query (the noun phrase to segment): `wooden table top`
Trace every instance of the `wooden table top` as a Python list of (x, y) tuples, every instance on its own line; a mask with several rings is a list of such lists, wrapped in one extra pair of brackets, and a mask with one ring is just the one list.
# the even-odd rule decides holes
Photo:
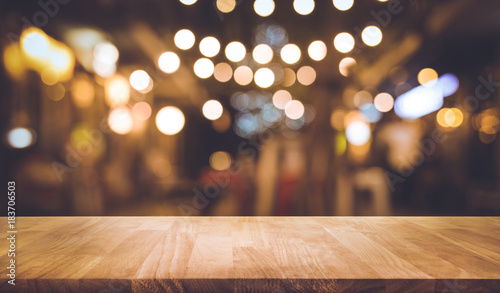
[[(500, 218), (496, 217), (210, 217), (18, 217), (16, 239), (16, 289), (23, 292), (29, 288), (30, 292), (279, 292), (353, 292), (366, 290), (379, 292), (500, 292)], [(5, 265), (10, 261), (6, 253), (9, 244), (2, 236), (0, 262), (2, 266), (0, 292), (16, 292), (7, 282)], [(3, 217), (0, 228), (7, 232), (7, 219)]]

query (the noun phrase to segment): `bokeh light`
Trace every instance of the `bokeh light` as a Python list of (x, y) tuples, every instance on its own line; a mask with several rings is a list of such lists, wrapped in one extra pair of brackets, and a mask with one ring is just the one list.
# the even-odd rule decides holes
[(234, 79), (238, 84), (243, 85), (247, 85), (251, 83), (253, 79), (253, 73), (251, 69), (247, 66), (240, 66), (234, 70)]
[(297, 45), (293, 44), (288, 44), (282, 47), (280, 54), (283, 61), (288, 64), (293, 64), (299, 61), (301, 56), (301, 52), (299, 47)]
[(359, 108), (365, 104), (370, 103), (372, 103), (373, 98), (369, 91), (358, 91), (354, 96), (354, 97), (353, 101), (355, 106)]
[(341, 11), (345, 11), (348, 10), (353, 6), (354, 0), (333, 0), (333, 3), (336, 8)]
[(360, 112), (361, 114), (367, 122), (371, 123), (375, 123), (379, 121), (380, 120), (382, 116), (381, 112), (377, 110), (373, 103), (368, 103), (363, 105), (360, 108)]
[(215, 120), (221, 117), (223, 113), (223, 107), (221, 103), (219, 101), (215, 100), (210, 100), (206, 102), (205, 102), (202, 108), (202, 112), (205, 117), (210, 120)]
[(215, 37), (209, 36), (210, 37), (206, 37), (200, 41), (199, 47), (200, 51), (204, 56), (208, 57), (212, 57), (216, 56), (219, 52), (221, 47), (219, 42)]
[(434, 69), (430, 68), (424, 68), (419, 72), (417, 77), (418, 81), (420, 84), (428, 87), (432, 86), (436, 84), (438, 79), (438, 75), (436, 71)]
[(254, 76), (254, 80), (257, 85), (262, 88), (267, 88), (271, 86), (274, 82), (275, 78), (273, 71), (268, 68), (261, 68), (256, 71)]
[(346, 137), (348, 142), (354, 145), (362, 145), (368, 142), (371, 136), (370, 128), (367, 124), (360, 121), (354, 121), (347, 126), (346, 131)]
[(74, 104), (80, 108), (84, 108), (89, 107), (93, 103), (95, 95), (95, 91), (94, 87), (89, 78), (84, 75), (82, 75), (74, 78), (71, 84), (70, 89)]
[(307, 86), (312, 84), (315, 81), (316, 77), (316, 72), (313, 67), (307, 66), (302, 66), (297, 72), (297, 79), (299, 82), (300, 83)]
[(118, 50), (113, 44), (109, 43), (98, 43), (94, 48), (94, 59), (101, 63), (105, 63), (109, 64), (114, 63), (118, 60), (119, 56), (119, 52)]
[(380, 93), (374, 97), (374, 105), (377, 110), (381, 112), (387, 112), (391, 110), (393, 108), (394, 104), (394, 99), (390, 94), (386, 93)]
[(25, 148), (33, 144), (34, 140), (34, 136), (30, 130), (25, 128), (19, 127), (17, 128), (11, 129), (7, 134), (7, 140), (9, 144), (11, 147), (20, 149)]
[(36, 28), (29, 28), (24, 31), (20, 40), (21, 44), (21, 48), (29, 55), (34, 56), (32, 57), (47, 58), (49, 55), (50, 50), (49, 45), (49, 41), (46, 35), (40, 29)]
[(277, 90), (273, 96), (272, 100), (275, 107), (284, 110), (288, 102), (290, 102), (292, 99), (291, 93), (286, 90)]
[(378, 27), (374, 26), (367, 26), (362, 32), (361, 36), (364, 43), (369, 46), (375, 46), (379, 44), (382, 40), (382, 32)]
[(436, 116), (436, 121), (437, 119), (438, 124), (444, 127), (450, 127), (455, 128), (461, 125), (463, 121), (463, 113), (457, 108), (441, 108), (443, 109), (439, 110)]
[(197, 0), (179, 0), (182, 4), (187, 5), (191, 5), (197, 2)]
[(220, 151), (216, 152), (214, 152), (210, 157), (209, 162), (212, 169), (219, 171), (224, 171), (230, 168), (232, 160), (230, 155), (226, 152)]
[(291, 100), (286, 104), (285, 109), (285, 113), (287, 117), (293, 120), (296, 120), (301, 118), (304, 114), (305, 109), (303, 104), (300, 101), (296, 100)]
[(236, 6), (236, 0), (217, 0), (216, 3), (217, 9), (222, 12), (224, 13), (228, 13), (234, 10)]
[(346, 57), (342, 59), (339, 64), (339, 73), (340, 71), (341, 75), (346, 76), (346, 77), (350, 75), (353, 69), (357, 64), (356, 60), (354, 58), (350, 57)]
[(257, 14), (262, 17), (266, 17), (272, 14), (275, 8), (275, 4), (273, 0), (256, 0), (254, 3), (254, 9), (256, 13)]
[(223, 111), (223, 112), (220, 118), (217, 119), (212, 121), (212, 126), (216, 132), (223, 133), (227, 131), (228, 131), (231, 125), (232, 119), (231, 121), (231, 116), (227, 111)]
[(124, 135), (128, 133), (132, 130), (133, 126), (133, 121), (132, 117), (131, 112), (128, 107), (124, 106), (120, 106), (120, 107), (113, 109), (110, 113), (108, 117), (108, 124), (111, 130), (117, 134)]
[(157, 113), (156, 118), (156, 125), (159, 131), (164, 134), (169, 135), (175, 135), (183, 129), (185, 122), (185, 118), (181, 110), (172, 106), (168, 106), (163, 108)]
[(150, 105), (146, 102), (139, 102), (134, 105), (132, 109), (132, 116), (138, 120), (143, 121), (148, 120), (152, 113), (152, 109)]
[(214, 76), (217, 81), (221, 82), (225, 82), (229, 81), (232, 77), (233, 73), (232, 68), (228, 63), (222, 62), (215, 65), (214, 70)]
[(294, 0), (293, 5), (294, 9), (298, 14), (303, 15), (307, 15), (309, 14), (314, 10), (315, 4), (314, 0)]
[(285, 87), (289, 87), (293, 85), (294, 84), (296, 80), (296, 76), (295, 72), (291, 69), (290, 68), (287, 68), (283, 69), (283, 80), (281, 84), (281, 85)]
[(458, 78), (454, 75), (449, 73), (447, 73), (443, 75), (438, 79), (439, 86), (441, 87), (443, 94), (444, 97), (447, 97), (453, 94), (458, 90), (459, 86), (459, 82)]
[(246, 54), (246, 49), (244, 45), (242, 43), (235, 41), (233, 41), (226, 46), (225, 50), (225, 54), (228, 60), (232, 61), (233, 62), (237, 62), (242, 61)]
[(160, 56), (158, 60), (158, 66), (163, 72), (168, 73), (173, 73), (178, 70), (178, 69), (180, 65), (180, 60), (177, 54), (173, 52), (165, 52), (160, 55)]
[(354, 47), (355, 43), (355, 41), (352, 35), (348, 33), (344, 32), (342, 32), (337, 35), (334, 39), (334, 46), (336, 50), (342, 53), (347, 53), (351, 51)]
[(205, 58), (199, 58), (195, 63), (193, 68), (196, 75), (200, 78), (205, 79), (211, 76), (214, 72), (214, 66), (213, 62), (209, 59)]
[(40, 74), (42, 82), (47, 85), (53, 85), (59, 82), (59, 75), (57, 71), (50, 67), (46, 67)]
[(138, 91), (143, 91), (147, 89), (151, 85), (152, 81), (148, 73), (143, 70), (137, 70), (133, 72), (132, 73), (129, 79), (131, 87)]
[(105, 100), (109, 107), (114, 107), (125, 104), (129, 101), (130, 97), (130, 88), (128, 80), (124, 77), (120, 75), (116, 75), (106, 80), (104, 88), (105, 90)]
[(270, 62), (272, 60), (273, 56), (273, 51), (271, 47), (269, 45), (265, 44), (258, 44), (254, 49), (252, 53), (253, 58), (257, 63), (262, 64), (266, 64)]
[(174, 38), (174, 42), (177, 47), (182, 50), (187, 50), (193, 47), (193, 46), (195, 42), (195, 35), (190, 30), (186, 29), (181, 29), (175, 34)]
[(46, 92), (48, 98), (54, 101), (58, 101), (62, 99), (65, 95), (66, 91), (65, 87), (60, 83), (56, 83), (55, 85), (49, 86), (47, 87)]
[(344, 130), (344, 125), (345, 127), (344, 120), (346, 115), (346, 111), (343, 109), (335, 109), (332, 113), (330, 117), (330, 124), (332, 128), (338, 131), (340, 131)]
[(327, 52), (327, 48), (326, 44), (323, 41), (317, 40), (311, 43), (308, 48), (308, 53), (311, 59), (316, 60), (314, 61), (319, 61), (323, 60), (326, 56)]

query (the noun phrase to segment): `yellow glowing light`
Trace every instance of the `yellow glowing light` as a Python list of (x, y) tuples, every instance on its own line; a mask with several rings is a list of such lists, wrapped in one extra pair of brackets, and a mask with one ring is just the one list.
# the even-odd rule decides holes
[(303, 15), (307, 15), (309, 14), (314, 10), (315, 4), (314, 0), (294, 0), (293, 5), (294, 9), (298, 14)]
[(221, 103), (219, 101), (215, 100), (210, 100), (206, 102), (205, 102), (202, 108), (202, 112), (205, 117), (210, 120), (215, 120), (221, 117), (223, 112), (223, 107)]
[(156, 125), (159, 131), (167, 135), (175, 135), (183, 129), (185, 122), (185, 118), (181, 110), (172, 106), (168, 106), (161, 109), (156, 116)]
[(350, 9), (353, 6), (354, 0), (333, 0), (333, 3), (336, 8), (341, 11), (346, 11)]
[(286, 87), (290, 87), (291, 86), (295, 83), (296, 79), (296, 75), (294, 71), (293, 70), (289, 68), (282, 69), (284, 74), (283, 77), (282, 85)]
[(268, 45), (264, 44), (258, 44), (254, 49), (252, 53), (254, 59), (257, 63), (262, 64), (266, 64), (268, 63), (272, 60), (273, 56), (273, 52), (272, 48)]
[(130, 95), (130, 87), (128, 81), (124, 76), (116, 75), (106, 80), (104, 87), (105, 93), (105, 101), (110, 107), (114, 107), (125, 104), (129, 101)]
[(13, 78), (19, 80), (23, 78), (25, 73), (26, 69), (23, 58), (20, 48), (17, 43), (13, 43), (8, 45), (4, 50), (3, 59), (7, 73)]
[(57, 83), (57, 84), (50, 86), (48, 86), (46, 91), (48, 98), (54, 101), (58, 101), (61, 100), (64, 96), (66, 92), (66, 90), (62, 84), (61, 83)]
[(122, 106), (117, 108), (116, 108), (111, 111), (108, 117), (108, 123), (111, 130), (116, 133), (122, 135), (129, 133), (133, 127), (133, 121), (131, 113), (127, 106)]
[(73, 74), (74, 62), (74, 56), (70, 48), (64, 44), (55, 40), (44, 33), (41, 29), (35, 27), (31, 27), (23, 31), (20, 38), (20, 51), (26, 66), (27, 67), (35, 70), (42, 75), (45, 70), (45, 75), (50, 75), (50, 77), (45, 76), (45, 82), (42, 76), (42, 81), (47, 84), (54, 84), (59, 81), (65, 81), (71, 78)]
[(232, 11), (233, 11), (236, 6), (236, 0), (217, 0), (216, 3), (218, 10), (224, 13), (228, 13)]
[(378, 27), (374, 26), (368, 26), (362, 31), (362, 35), (361, 36), (364, 43), (369, 46), (375, 46), (379, 44), (382, 40), (382, 33), (380, 29)]
[(239, 42), (235, 41), (228, 44), (225, 49), (225, 54), (228, 60), (229, 60), (233, 62), (237, 62), (242, 61), (246, 54), (246, 49), (244, 45)]
[(165, 52), (160, 55), (160, 56), (158, 60), (158, 66), (163, 72), (168, 73), (172, 73), (178, 70), (178, 69), (180, 65), (180, 60), (178, 56), (178, 55), (173, 52)]
[(236, 82), (237, 83), (241, 85), (246, 85), (250, 84), (253, 78), (253, 73), (251, 69), (249, 67), (245, 66), (239, 66), (234, 72), (234, 79)]
[(283, 61), (288, 64), (293, 64), (299, 61), (301, 56), (301, 52), (299, 47), (297, 45), (293, 44), (288, 44), (282, 47), (280, 54)]
[(214, 70), (214, 66), (213, 62), (209, 59), (205, 58), (200, 58), (195, 62), (194, 67), (194, 71), (197, 76), (203, 79), (205, 79), (209, 77), (213, 74)]
[(344, 154), (346, 150), (347, 146), (347, 142), (345, 134), (342, 132), (338, 132), (335, 137), (335, 152), (337, 156), (340, 156)]
[(441, 125), (443, 127), (448, 127), (448, 125), (446, 121), (445, 116), (448, 110), (451, 110), (447, 108), (443, 108), (439, 110), (436, 116), (436, 119), (439, 125)]
[(387, 112), (391, 110), (393, 108), (394, 104), (394, 99), (390, 94), (386, 93), (380, 93), (374, 97), (374, 105), (377, 110), (381, 112)]
[(299, 82), (300, 83), (307, 86), (308, 85), (310, 85), (315, 81), (316, 77), (316, 72), (312, 67), (308, 66), (302, 66), (297, 72), (297, 79)]
[(81, 75), (83, 76), (79, 76), (72, 81), (70, 90), (72, 95), (73, 101), (78, 108), (84, 108), (88, 107), (93, 103), (95, 94), (94, 86), (85, 75)]
[(152, 113), (152, 109), (150, 105), (146, 102), (138, 102), (133, 106), (132, 110), (132, 114), (134, 118), (138, 120), (143, 121), (147, 120), (151, 115)]
[(215, 65), (214, 70), (214, 76), (217, 81), (221, 82), (225, 82), (229, 81), (232, 77), (233, 73), (232, 68), (228, 63), (222, 62)]
[(297, 100), (291, 100), (286, 104), (285, 109), (285, 115), (289, 118), (295, 120), (299, 119), (304, 115), (305, 109), (304, 105), (299, 101)]
[(195, 42), (195, 36), (190, 30), (186, 29), (181, 29), (175, 34), (174, 38), (174, 42), (177, 47), (182, 50), (187, 50), (193, 47), (193, 46)]
[(28, 129), (20, 127), (16, 128), (14, 128), (10, 130), (7, 134), (7, 140), (9, 144), (11, 147), (20, 149), (25, 148), (33, 144), (34, 140), (34, 134)]
[(309, 45), (308, 49), (308, 53), (311, 59), (316, 60), (314, 61), (319, 61), (323, 60), (326, 56), (327, 52), (327, 47), (325, 43), (319, 40), (315, 41), (314, 41)]
[(209, 36), (210, 37), (206, 37), (200, 41), (199, 47), (200, 51), (204, 56), (208, 57), (212, 57), (216, 56), (219, 52), (221, 47), (219, 42), (215, 37)]
[(259, 68), (255, 73), (254, 80), (257, 85), (262, 88), (267, 88), (271, 86), (274, 82), (275, 78), (275, 76), (272, 70), (268, 68)]
[(436, 71), (434, 69), (430, 68), (424, 68), (419, 72), (417, 77), (420, 84), (426, 86), (432, 86), (437, 83), (438, 75)]
[(453, 127), (453, 128), (457, 127), (461, 125), (463, 121), (463, 114), (459, 109), (455, 108), (444, 108), (437, 112), (436, 118), (438, 123), (439, 124), (444, 127)]
[(273, 0), (256, 0), (254, 3), (254, 9), (257, 14), (262, 17), (266, 17), (272, 14), (275, 8), (275, 4)]
[(355, 59), (350, 57), (346, 57), (342, 59), (339, 64), (339, 71), (342, 75), (347, 77), (348, 76), (351, 74), (351, 71), (354, 66), (358, 64), (357, 63)]
[(213, 169), (219, 171), (223, 171), (229, 169), (231, 165), (231, 161), (232, 161), (231, 157), (227, 152), (219, 151), (212, 154), (209, 159), (210, 165)]
[(185, 5), (191, 5), (197, 2), (197, 0), (180, 0), (181, 3)]
[(130, 76), (129, 80), (132, 87), (133, 88), (138, 91), (143, 91), (149, 87), (152, 82), (152, 81), (148, 73), (143, 70), (135, 70)]
[(273, 96), (272, 100), (275, 107), (284, 110), (288, 102), (292, 101), (292, 97), (290, 93), (286, 90), (278, 90)]
[(334, 46), (336, 50), (342, 53), (347, 53), (351, 51), (354, 47), (355, 43), (355, 41), (351, 34), (344, 32), (343, 33), (339, 33), (334, 39)]
[(46, 84), (47, 85), (53, 85), (57, 83), (60, 80), (59, 75), (59, 74), (54, 68), (50, 67), (47, 67), (40, 72), (42, 82)]

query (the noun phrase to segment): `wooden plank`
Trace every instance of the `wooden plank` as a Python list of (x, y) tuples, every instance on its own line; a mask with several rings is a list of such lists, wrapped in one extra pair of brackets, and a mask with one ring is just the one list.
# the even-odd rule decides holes
[[(355, 292), (359, 291), (408, 292), (498, 292), (500, 287), (500, 218), (455, 217), (62, 217), (19, 217), (18, 222), (16, 261), (17, 288), (6, 283), (7, 274), (0, 275), (0, 292), (127, 292), (268, 292), (272, 291), (291, 292)], [(4, 252), (0, 260), (5, 265), (9, 260)], [(7, 250), (8, 242), (2, 241), (1, 248)], [(5, 218), (0, 228), (6, 229)]]

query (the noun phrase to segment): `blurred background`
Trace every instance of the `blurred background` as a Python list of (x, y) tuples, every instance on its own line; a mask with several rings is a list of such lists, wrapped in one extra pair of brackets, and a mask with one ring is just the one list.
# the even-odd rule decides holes
[(1, 72), (1, 181), (16, 180), (16, 212), (20, 215), (500, 215), (500, 145), (497, 134), (500, 129), (500, 5), (499, 1), (445, 0), (439, 1), (315, 0), (168, 0), (44, 0), (36, 1), (0, 1), (2, 67)]

